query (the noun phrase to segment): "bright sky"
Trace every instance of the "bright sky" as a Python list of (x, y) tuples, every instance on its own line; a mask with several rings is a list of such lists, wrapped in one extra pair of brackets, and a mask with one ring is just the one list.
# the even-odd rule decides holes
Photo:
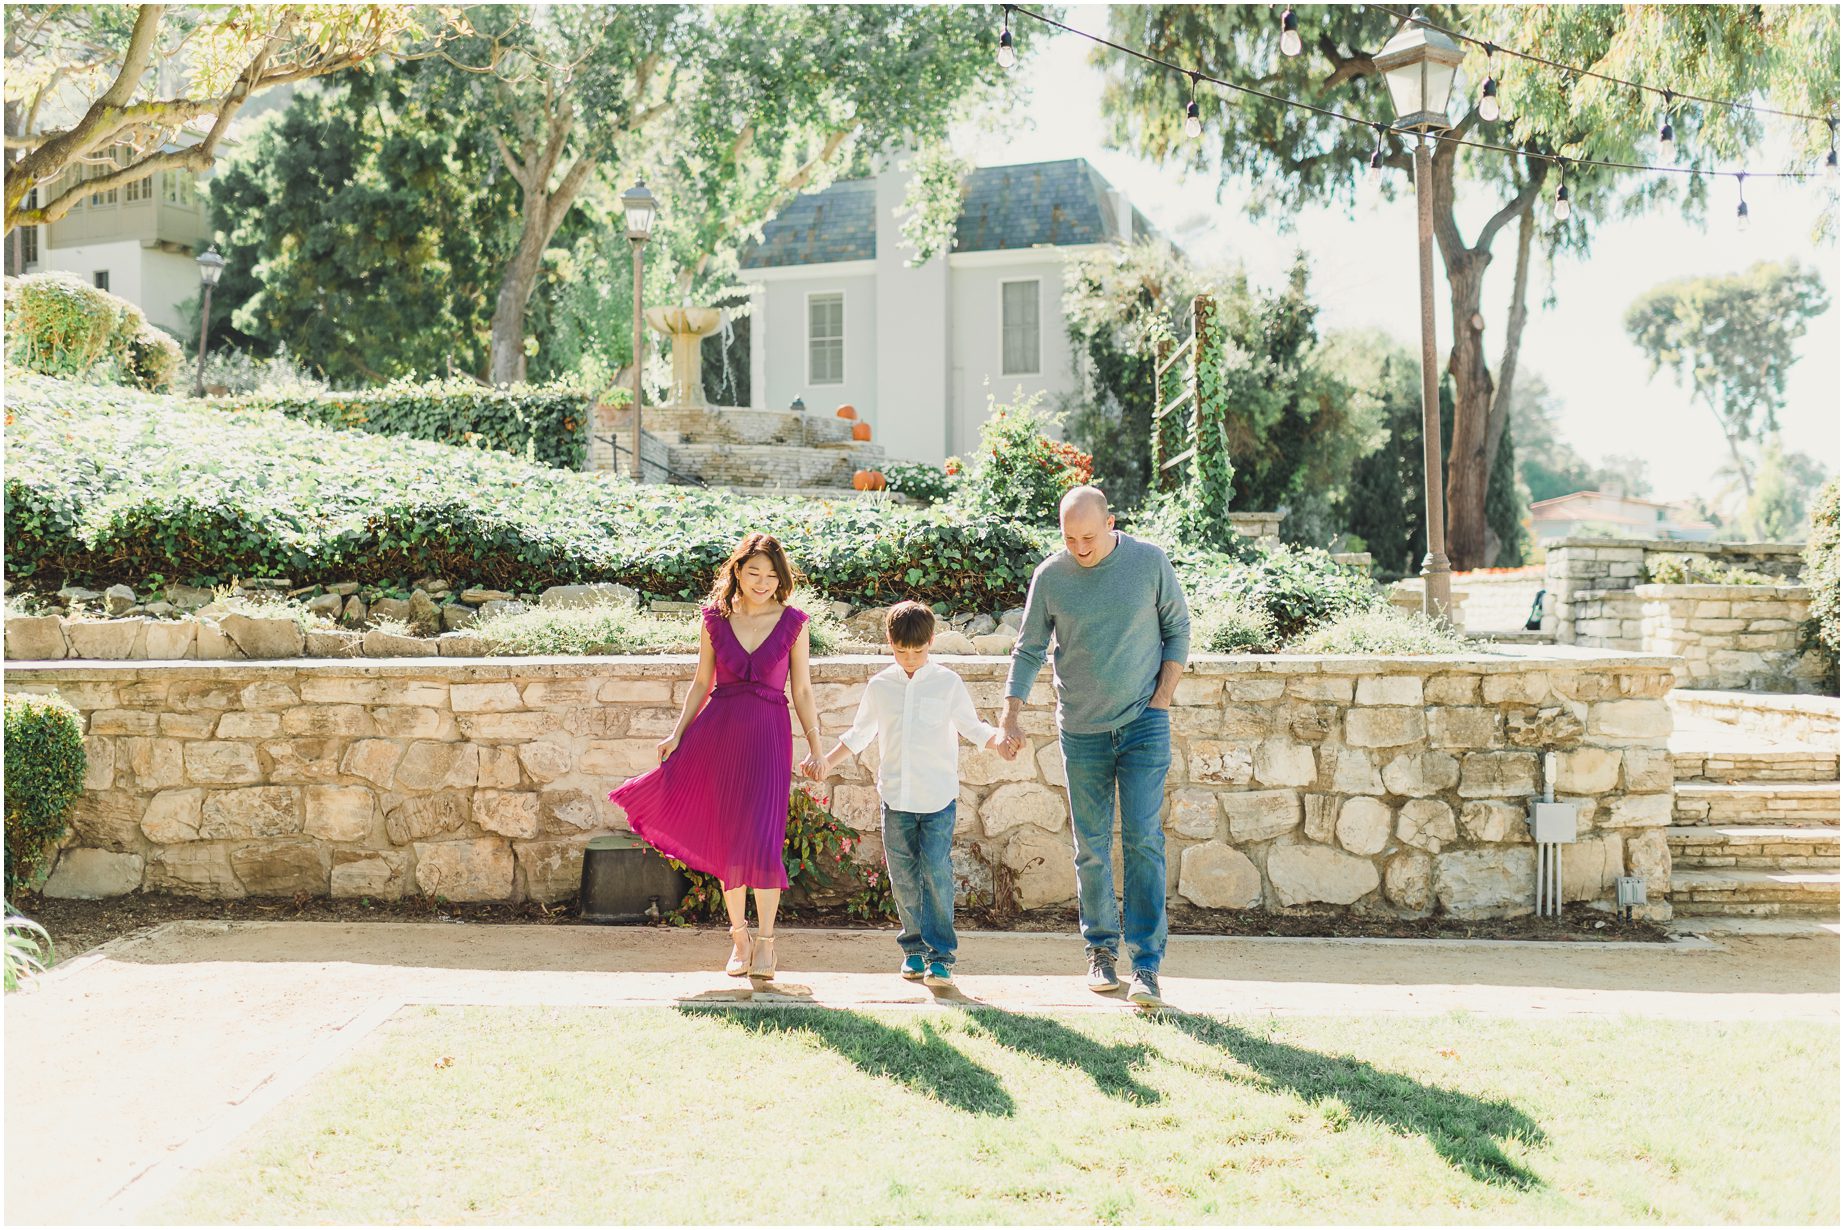
[[(1676, 499), (1714, 490), (1713, 472), (1728, 456), (1715, 420), (1664, 374), (1649, 382), (1647, 363), (1625, 335), (1621, 319), (1634, 296), (1660, 282), (1678, 277), (1739, 271), (1758, 261), (1795, 258), (1821, 272), (1834, 306), (1810, 326), (1791, 377), (1783, 428), (1788, 446), (1812, 454), (1836, 474), (1840, 447), (1839, 253), (1835, 240), (1817, 246), (1810, 238), (1827, 190), (1785, 181), (1758, 181), (1747, 186), (1753, 226), (1744, 233), (1731, 223), (1732, 203), (1714, 205), (1708, 230), (1669, 212), (1603, 225), (1590, 258), (1535, 264), (1520, 370), (1541, 374), (1561, 404), (1561, 430), (1591, 462), (1614, 452), (1644, 456), (1657, 498)], [(1021, 68), (1027, 84), (1018, 121), (999, 133), (957, 133), (956, 148), (981, 166), (1084, 156), (1166, 233), (1200, 261), (1240, 261), (1261, 286), (1278, 286), (1297, 246), (1310, 253), (1322, 330), (1374, 326), (1418, 345), (1418, 305), (1413, 197), (1359, 207), (1355, 214), (1320, 207), (1301, 214), (1292, 235), (1247, 217), (1238, 185), (1231, 183), (1218, 204), (1215, 177), (1166, 168), (1102, 145), (1101, 73), (1088, 65), (1088, 42), (1060, 34)], [(1501, 233), (1486, 283), (1486, 319), (1494, 372), (1510, 288), (1515, 227)], [(1106, 34), (1106, 8), (1076, 5), (1065, 20), (1080, 30)], [(1452, 334), (1437, 251), (1437, 326), (1443, 363)], [(1461, 229), (1470, 237), (1497, 204), (1481, 199), (1472, 210), (1462, 198)], [(1715, 190), (1712, 201), (1727, 202), (1729, 185)], [(1541, 306), (1553, 285), (1555, 307)]]

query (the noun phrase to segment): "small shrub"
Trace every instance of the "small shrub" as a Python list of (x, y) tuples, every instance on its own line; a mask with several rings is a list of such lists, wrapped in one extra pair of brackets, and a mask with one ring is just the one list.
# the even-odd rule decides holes
[(696, 651), (698, 632), (695, 622), (682, 617), (661, 617), (628, 604), (608, 603), (574, 608), (536, 608), (498, 615), (477, 623), (470, 631), (485, 642), (490, 653), (517, 656), (622, 654)]
[(122, 323), (126, 302), (83, 282), (73, 274), (60, 272), (9, 277), (5, 281), (5, 353), (7, 362), (33, 372), (68, 378), (86, 378), (108, 358), (109, 347)]
[(87, 766), (80, 719), (74, 708), (59, 697), (9, 693), (4, 697), (5, 889), (10, 897), (18, 888), (34, 886), (69, 829), (69, 816), (81, 789)]
[(1015, 519), (1039, 525), (1055, 525), (1061, 497), (1071, 488), (1091, 482), (1094, 459), (1073, 446), (1050, 438), (1048, 432), (1061, 426), (1061, 416), (1041, 409), (1042, 395), (1036, 393), (1017, 406), (994, 405), (989, 397), (989, 418), (982, 424), (979, 450), (971, 469), (955, 490), (957, 503), (970, 514)]
[(184, 361), (184, 352), (177, 341), (159, 328), (143, 321), (140, 328), (124, 342), (125, 368), (130, 382), (143, 389), (156, 392), (172, 390)]
[(1197, 603), (1191, 613), (1191, 647), (1194, 652), (1229, 653), (1259, 653), (1271, 650), (1275, 640), (1273, 621), (1266, 610), (1233, 593), (1221, 593)]
[(1374, 583), (1357, 570), (1340, 565), (1321, 549), (1286, 546), (1264, 550), (1250, 546), (1243, 560), (1210, 553), (1192, 553), (1179, 568), (1180, 578), (1195, 605), (1204, 606), (1230, 596), (1265, 614), (1277, 643), (1288, 642), (1343, 616), (1381, 609), (1386, 603)]
[(1658, 584), (1697, 584), (1771, 586), (1785, 583), (1781, 579), (1772, 575), (1726, 564), (1706, 556), (1685, 554), (1681, 555), (1656, 555), (1647, 558), (1648, 581)]
[(295, 398), (316, 396), (330, 391), (330, 386), (315, 373), (294, 359), (284, 344), (278, 346), (275, 356), (261, 357), (230, 347), (209, 352), (206, 359), (205, 382), (207, 386), (221, 387), (230, 395), (266, 394), (271, 396)]
[(22, 980), (43, 971), (53, 959), (53, 947), (50, 935), (40, 924), (18, 913), (7, 903), (4, 907), (4, 990), (10, 992), (16, 990)]
[(953, 489), (953, 478), (941, 467), (918, 463), (897, 462), (886, 464), (883, 469), (888, 490), (917, 499), (927, 504), (936, 504), (949, 499)]
[(1430, 620), (1420, 613), (1384, 608), (1345, 615), (1286, 645), (1283, 652), (1302, 654), (1421, 655), (1454, 654), (1466, 651), (1464, 638), (1450, 628)]
[(1811, 593), (1808, 618), (1801, 626), (1802, 648), (1817, 651), (1829, 666), (1825, 684), (1834, 693), (1838, 690), (1840, 653), (1840, 573), (1839, 569), (1840, 503), (1839, 481), (1834, 478), (1821, 489), (1811, 511), (1801, 582)]

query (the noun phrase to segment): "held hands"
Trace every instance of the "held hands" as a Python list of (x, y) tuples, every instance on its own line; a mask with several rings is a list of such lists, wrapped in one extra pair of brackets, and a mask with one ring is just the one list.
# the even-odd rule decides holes
[(801, 776), (815, 782), (823, 782), (829, 775), (829, 769), (825, 762), (818, 754), (810, 752), (800, 763), (797, 770)]
[(1019, 748), (1006, 738), (1005, 734), (1001, 731), (995, 735), (985, 746), (993, 750), (1005, 760), (1009, 762), (1015, 760)]
[(1002, 734), (1003, 738), (1002, 753), (1008, 761), (1012, 760), (1025, 744), (1024, 737), (1015, 713), (1007, 713), (1002, 720)]

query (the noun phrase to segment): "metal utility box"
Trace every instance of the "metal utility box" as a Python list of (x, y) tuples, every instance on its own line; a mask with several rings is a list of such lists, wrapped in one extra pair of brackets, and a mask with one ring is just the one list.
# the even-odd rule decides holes
[(641, 924), (658, 921), (681, 901), (690, 885), (686, 876), (633, 834), (622, 832), (593, 838), (585, 848), (579, 897), (579, 919), (590, 923)]
[(1549, 844), (1572, 843), (1577, 840), (1577, 824), (1578, 804), (1574, 802), (1554, 802), (1532, 801), (1529, 821), (1533, 842), (1540, 845)]

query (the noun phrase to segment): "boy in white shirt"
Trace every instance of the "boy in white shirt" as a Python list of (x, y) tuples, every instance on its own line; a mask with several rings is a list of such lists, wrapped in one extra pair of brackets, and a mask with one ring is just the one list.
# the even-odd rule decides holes
[(853, 724), (822, 762), (822, 776), (829, 775), (848, 754), (860, 754), (876, 736), (880, 743), (879, 789), (887, 867), (902, 927), (897, 941), (905, 953), (900, 976), (934, 987), (950, 986), (957, 942), (953, 926), (954, 884), (950, 859), (958, 794), (958, 734), (1013, 759), (1001, 730), (980, 720), (968, 688), (956, 673), (928, 659), (935, 631), (935, 615), (926, 605), (908, 600), (891, 608), (886, 616), (886, 635), (896, 664), (874, 675), (866, 686)]

